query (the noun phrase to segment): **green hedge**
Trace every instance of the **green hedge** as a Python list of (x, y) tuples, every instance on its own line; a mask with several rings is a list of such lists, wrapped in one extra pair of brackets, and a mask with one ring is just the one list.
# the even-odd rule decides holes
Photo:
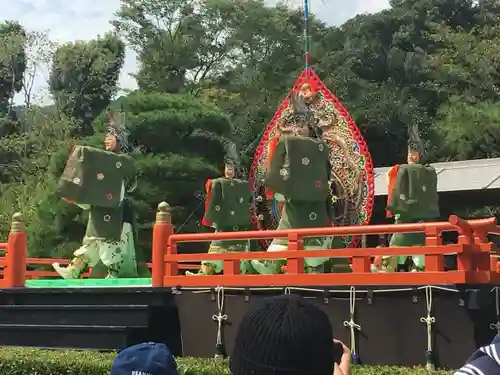
[[(0, 374), (7, 375), (109, 375), (111, 363), (116, 354), (91, 351), (63, 351), (20, 348), (0, 348)], [(209, 359), (191, 358), (178, 358), (179, 375), (230, 375), (226, 362)], [(353, 369), (353, 375), (430, 375), (426, 368), (409, 368), (385, 366), (358, 366)], [(451, 375), (452, 371), (434, 371), (432, 375)]]

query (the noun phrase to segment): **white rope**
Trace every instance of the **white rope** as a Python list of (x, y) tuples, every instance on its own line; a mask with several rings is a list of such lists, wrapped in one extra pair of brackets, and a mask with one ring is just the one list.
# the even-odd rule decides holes
[(215, 322), (216, 320), (218, 325), (217, 333), (217, 337), (216, 344), (218, 345), (222, 345), (222, 326), (223, 322), (227, 320), (228, 316), (224, 312), (224, 305), (225, 293), (223, 287), (216, 287), (217, 298), (217, 310), (218, 310), (217, 314), (213, 315), (212, 318)]
[(347, 326), (350, 330), (350, 343), (352, 354), (356, 355), (356, 338), (355, 329), (361, 332), (361, 326), (355, 323), (354, 319), (355, 311), (356, 295), (356, 291), (355, 287), (351, 286), (350, 291), (349, 299), (350, 305), (350, 321), (344, 321), (343, 324), (346, 328)]
[(495, 293), (495, 302), (496, 312), (497, 322), (495, 323), (491, 323), (490, 325), (490, 329), (495, 330), (497, 330), (497, 333), (500, 333), (500, 291), (499, 287), (495, 287), (494, 289)]
[(287, 286), (284, 290), (284, 294), (286, 295), (290, 295), (291, 293), (291, 289), (288, 287)]
[[(373, 289), (369, 291), (374, 293), (401, 292), (417, 290), (421, 290), (431, 288), (436, 290), (440, 290), (449, 292), (458, 293), (458, 290), (446, 287), (438, 286), (422, 286), (424, 287), (410, 288), (404, 288), (382, 289)], [(274, 290), (278, 291), (284, 289), (281, 287), (263, 287), (249, 288), (227, 287), (224, 291), (243, 291), (247, 290), (252, 291), (269, 291)], [(288, 287), (289, 290), (299, 291), (316, 292), (324, 294), (325, 290), (323, 289), (319, 289), (296, 287)], [(211, 292), (211, 289), (191, 287), (183, 287), (182, 290), (189, 291), (196, 293), (207, 293)], [(335, 293), (342, 294), (348, 293), (351, 291), (346, 289), (342, 289), (338, 290), (333, 289), (327, 291), (330, 293)], [(360, 293), (367, 293), (369, 290), (367, 289), (358, 289), (357, 292)], [(331, 297), (334, 299), (336, 297)]]
[[(435, 317), (432, 316), (432, 287), (428, 286), (425, 290), (426, 290), (426, 297), (427, 317), (421, 317), (420, 320), (421, 322), (426, 324), (427, 330), (427, 352), (432, 354), (432, 326), (436, 321)], [(429, 370), (434, 370), (433, 365), (428, 363), (427, 366)]]

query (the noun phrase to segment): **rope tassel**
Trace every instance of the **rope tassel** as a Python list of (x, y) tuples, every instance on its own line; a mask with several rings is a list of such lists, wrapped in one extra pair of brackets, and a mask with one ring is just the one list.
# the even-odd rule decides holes
[(216, 294), (217, 306), (217, 314), (213, 315), (212, 319), (217, 322), (218, 327), (217, 327), (216, 350), (214, 358), (217, 359), (224, 359), (226, 356), (226, 351), (223, 343), (222, 336), (223, 322), (227, 320), (228, 316), (224, 312), (224, 306), (225, 296), (223, 287), (217, 287), (216, 290), (217, 296)]
[(491, 323), (490, 325), (490, 329), (498, 331), (497, 332), (497, 334), (500, 334), (500, 290), (499, 286), (494, 288), (495, 292), (495, 300), (496, 314), (497, 322), (495, 323)]
[(432, 326), (436, 321), (435, 317), (432, 316), (432, 287), (428, 286), (425, 288), (426, 294), (426, 298), (427, 316), (420, 318), (421, 322), (426, 324), (427, 330), (427, 340), (426, 363), (426, 368), (430, 371), (434, 371), (436, 366), (434, 360), (432, 340)]
[(350, 309), (350, 321), (344, 321), (343, 324), (346, 328), (347, 326), (350, 330), (350, 344), (352, 356), (352, 360), (354, 364), (361, 364), (360, 358), (357, 353), (356, 336), (356, 330), (360, 332), (362, 327), (354, 321), (355, 315), (356, 292), (355, 287), (351, 286), (349, 295)]

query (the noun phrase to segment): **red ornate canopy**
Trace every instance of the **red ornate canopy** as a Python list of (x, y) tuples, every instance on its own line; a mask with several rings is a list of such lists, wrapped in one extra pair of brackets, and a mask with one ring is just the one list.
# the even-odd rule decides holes
[[(332, 166), (332, 178), (331, 182), (332, 198), (332, 203), (336, 218), (333, 225), (361, 225), (369, 223), (371, 217), (374, 201), (374, 176), (372, 159), (365, 141), (350, 115), (343, 105), (312, 70), (308, 69), (299, 76), (292, 90), (293, 93), (300, 92), (313, 112), (323, 132), (323, 138), (331, 145), (330, 162)], [(264, 176), (268, 150), (268, 143), (273, 137), (279, 134), (279, 127), (290, 113), (288, 96), (281, 103), (267, 127), (262, 137), (255, 153), (250, 172), (250, 184), (259, 197), (252, 208), (253, 221), (262, 229), (274, 229), (278, 226), (281, 210), (281, 204), (274, 200), (266, 201), (262, 196), (262, 187), (260, 183)], [(342, 239), (343, 244), (353, 246), (357, 243), (357, 238), (347, 237)]]

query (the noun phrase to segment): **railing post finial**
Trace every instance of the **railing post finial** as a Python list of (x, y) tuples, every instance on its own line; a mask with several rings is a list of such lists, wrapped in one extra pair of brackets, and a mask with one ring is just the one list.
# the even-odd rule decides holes
[(15, 213), (12, 217), (11, 230), (8, 237), (7, 248), (5, 256), (5, 267), (3, 283), (3, 287), (9, 288), (12, 287), (25, 287), (26, 271), (27, 243), (26, 234), (24, 230), (24, 222), (21, 213)]
[(12, 217), (11, 228), (10, 233), (16, 233), (24, 231), (24, 221), (21, 213), (19, 212), (15, 212)]
[(170, 208), (169, 204), (165, 202), (161, 202), (158, 206), (158, 209), (156, 215), (156, 221), (153, 227), (152, 250), (152, 287), (163, 287), (163, 280), (165, 273), (165, 264), (164, 257), (168, 250), (168, 243), (170, 235), (173, 233), (173, 229), (171, 219)]
[(171, 224), (171, 221), (170, 206), (168, 203), (163, 201), (158, 206), (157, 212), (156, 215), (156, 223), (167, 223)]

